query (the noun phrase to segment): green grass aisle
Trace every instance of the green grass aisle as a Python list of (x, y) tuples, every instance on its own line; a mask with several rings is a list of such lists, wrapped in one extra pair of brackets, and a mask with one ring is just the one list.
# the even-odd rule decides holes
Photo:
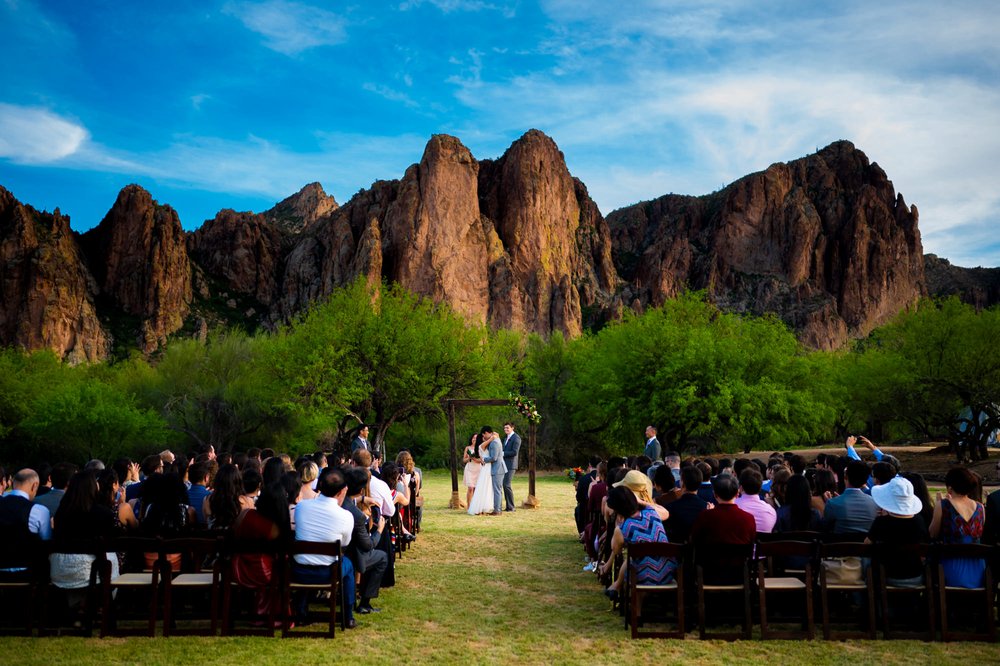
[[(493, 517), (475, 517), (445, 508), (450, 495), (450, 476), (437, 471), (426, 478), (424, 529), (413, 548), (397, 564), (397, 587), (384, 593), (376, 603), (382, 613), (358, 617), (359, 628), (339, 633), (335, 641), (296, 639), (179, 637), (168, 639), (0, 639), (0, 663), (21, 664), (279, 664), (309, 663), (414, 664), (526, 663), (530, 664), (599, 663), (664, 663), (689, 659), (691, 663), (884, 664), (1000, 663), (1000, 647), (981, 643), (950, 644), (910, 642), (746, 642), (630, 640), (619, 617), (611, 612), (593, 576), (582, 572), (582, 549), (575, 537), (572, 524), (573, 488), (565, 476), (540, 476), (537, 483), (541, 509)], [(527, 490), (527, 474), (517, 474), (514, 495), (523, 500)]]

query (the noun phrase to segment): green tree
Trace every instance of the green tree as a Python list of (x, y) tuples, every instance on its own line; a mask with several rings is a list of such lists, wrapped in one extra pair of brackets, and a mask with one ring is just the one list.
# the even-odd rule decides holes
[(687, 294), (638, 315), (627, 315), (621, 322), (601, 330), (576, 362), (576, 371), (566, 387), (575, 420), (583, 429), (600, 428), (621, 451), (627, 442), (636, 442), (647, 424), (655, 425), (665, 445), (681, 450), (693, 439), (707, 440), (725, 448), (776, 448), (813, 440), (829, 428), (835, 414), (831, 407), (817, 400), (810, 388), (820, 369), (781, 322), (773, 318), (747, 317), (723, 313), (697, 293)]
[(397, 285), (381, 285), (375, 289), (361, 280), (334, 292), (326, 302), (315, 306), (276, 334), (269, 350), (267, 368), (286, 390), (287, 399), (300, 409), (329, 411), (338, 414), (337, 439), (344, 447), (363, 422), (371, 427), (374, 444), (381, 447), (391, 426), (422, 416), (441, 416), (443, 399), (470, 397), (482, 391), (504, 395), (512, 372), (509, 366), (517, 362), (517, 342), (508, 335), (497, 336), (492, 343), (485, 327), (470, 325), (446, 305), (416, 296)]
[(931, 438), (945, 434), (959, 458), (985, 459), (988, 455), (987, 442), (991, 434), (1000, 428), (1000, 356), (997, 352), (996, 335), (1000, 327), (1000, 309), (994, 308), (980, 312), (952, 297), (944, 300), (924, 300), (914, 310), (902, 313), (893, 323), (876, 331), (860, 352), (872, 382), (868, 391), (869, 403), (886, 417), (906, 422), (915, 433)]

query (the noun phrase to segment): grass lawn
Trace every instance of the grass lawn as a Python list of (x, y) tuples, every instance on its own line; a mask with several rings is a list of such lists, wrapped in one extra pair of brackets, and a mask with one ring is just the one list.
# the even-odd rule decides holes
[[(445, 471), (430, 473), (426, 480), (424, 529), (413, 548), (397, 564), (397, 587), (385, 592), (375, 604), (383, 610), (379, 615), (358, 616), (359, 628), (338, 634), (336, 640), (302, 639), (173, 637), (169, 639), (0, 638), (0, 663), (24, 665), (150, 663), (218, 664), (373, 663), (459, 664), (478, 663), (669, 663), (676, 660), (717, 664), (745, 663), (828, 664), (1000, 663), (1000, 646), (981, 643), (949, 644), (893, 641), (827, 643), (823, 641), (736, 642), (703, 641), (630, 640), (619, 617), (612, 613), (593, 576), (582, 573), (582, 548), (577, 542), (572, 522), (573, 492), (571, 483), (560, 475), (539, 476), (538, 495), (543, 507), (535, 511), (522, 510), (499, 517), (472, 517), (446, 508), (450, 495), (450, 476)], [(528, 478), (522, 473), (515, 478), (515, 495), (524, 500)]]

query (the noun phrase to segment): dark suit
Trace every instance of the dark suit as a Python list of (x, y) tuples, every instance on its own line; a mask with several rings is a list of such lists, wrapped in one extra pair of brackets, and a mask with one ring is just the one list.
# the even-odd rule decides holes
[(662, 459), (661, 452), (661, 446), (656, 437), (654, 436), (647, 441), (644, 450), (644, 455), (655, 461)]
[(518, 464), (518, 455), (521, 444), (521, 439), (516, 432), (512, 432), (510, 436), (506, 438), (503, 444), (503, 454), (504, 460), (507, 470), (503, 479), (503, 489), (505, 500), (505, 508), (512, 511), (515, 507), (512, 486), (512, 478)]
[(995, 491), (986, 497), (985, 506), (985, 521), (983, 534), (981, 539), (982, 543), (993, 545), (1000, 541), (1000, 491)]
[(376, 549), (380, 536), (373, 536), (379, 534), (369, 532), (367, 518), (351, 499), (347, 499), (344, 504), (344, 508), (351, 513), (354, 520), (354, 527), (350, 544), (346, 550), (346, 554), (351, 560), (355, 570), (363, 574), (364, 588), (362, 592), (362, 599), (377, 598), (383, 575), (388, 565), (388, 557), (386, 552)]
[(688, 540), (692, 526), (700, 513), (707, 509), (707, 503), (696, 494), (686, 493), (669, 504), (669, 517), (664, 523), (669, 541), (673, 543), (683, 543)]
[(575, 516), (578, 532), (583, 532), (585, 528), (589, 515), (587, 510), (588, 506), (589, 492), (590, 485), (597, 478), (597, 471), (594, 470), (578, 479), (576, 496), (577, 504), (575, 511)]

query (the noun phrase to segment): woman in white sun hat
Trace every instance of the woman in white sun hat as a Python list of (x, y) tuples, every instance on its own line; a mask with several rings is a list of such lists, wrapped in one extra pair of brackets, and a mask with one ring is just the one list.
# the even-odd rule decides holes
[[(886, 483), (874, 486), (870, 494), (881, 512), (872, 523), (866, 542), (890, 545), (906, 545), (924, 543), (929, 541), (928, 527), (919, 514), (922, 508), (922, 501), (916, 497), (912, 483), (904, 478), (897, 476)], [(923, 584), (924, 567), (919, 555), (901, 552), (899, 556), (885, 562), (886, 582), (893, 586), (917, 587)]]

